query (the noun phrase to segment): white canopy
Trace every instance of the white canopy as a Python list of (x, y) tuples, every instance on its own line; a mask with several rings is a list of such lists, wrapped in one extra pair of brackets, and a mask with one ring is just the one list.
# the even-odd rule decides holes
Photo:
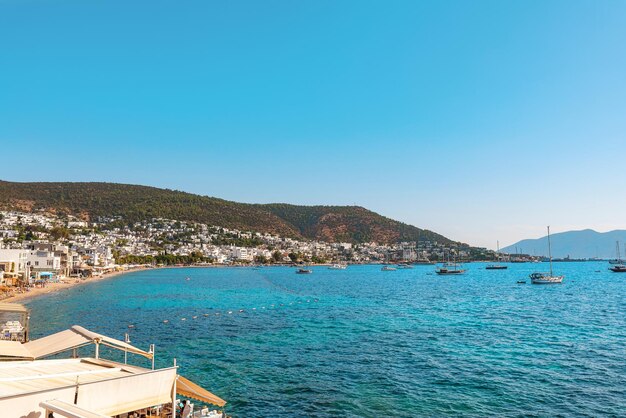
[(44, 415), (45, 409), (54, 411), (56, 417), (79, 418), (96, 418), (108, 417), (145, 408), (172, 403), (174, 395), (173, 390), (176, 377), (176, 367), (151, 370), (104, 360), (83, 358), (84, 359), (65, 359), (22, 361), (8, 361), (0, 362), (0, 417), (5, 418), (31, 417), (48, 418)]
[(31, 353), (22, 343), (18, 341), (14, 341), (0, 340), (0, 358), (7, 357), (13, 359), (33, 359)]
[(49, 411), (64, 417), (71, 418), (111, 418), (108, 416), (86, 410), (75, 405), (59, 400), (53, 400), (42, 402), (38, 405)]
[(0, 312), (13, 312), (23, 314), (28, 314), (29, 312), (28, 308), (21, 304), (13, 303), (0, 303)]
[(227, 402), (210, 392), (191, 381), (187, 379), (182, 376), (178, 375), (177, 378), (177, 383), (176, 390), (178, 394), (183, 396), (201, 401), (207, 403), (223, 407)]
[(7, 357), (14, 359), (27, 359), (31, 360), (38, 359), (91, 344), (99, 344), (141, 355), (151, 360), (152, 354), (124, 342), (88, 330), (82, 327), (75, 325), (69, 329), (35, 340), (23, 344), (13, 341), (0, 341), (0, 358)]

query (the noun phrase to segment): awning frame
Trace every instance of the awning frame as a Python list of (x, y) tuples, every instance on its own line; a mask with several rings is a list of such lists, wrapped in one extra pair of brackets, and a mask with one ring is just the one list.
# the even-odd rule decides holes
[(180, 375), (177, 375), (176, 382), (176, 393), (182, 396), (210, 404), (222, 407), (226, 404), (226, 401), (222, 399), (186, 378)]
[(19, 348), (7, 345), (4, 352), (0, 343), (0, 360), (4, 358), (33, 360), (51, 356), (60, 353), (80, 348), (92, 344), (96, 344), (96, 357), (98, 357), (99, 347), (100, 344), (122, 351), (140, 355), (152, 360), (154, 356), (153, 352), (144, 351), (125, 342), (100, 334), (90, 331), (82, 327), (76, 325), (67, 330), (63, 331), (21, 344)]
[(56, 399), (48, 401), (40, 402), (39, 406), (46, 409), (46, 413), (51, 412), (57, 414), (67, 418), (110, 418), (110, 416), (104, 415), (94, 412), (86, 410), (76, 405), (72, 404)]

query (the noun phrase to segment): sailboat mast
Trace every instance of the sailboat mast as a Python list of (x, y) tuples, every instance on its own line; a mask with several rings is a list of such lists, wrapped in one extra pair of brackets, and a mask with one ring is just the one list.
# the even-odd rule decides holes
[(552, 258), (551, 251), (550, 232), (550, 226), (547, 226), (548, 238), (549, 253), (550, 263), (550, 277), (553, 277)]
[(497, 240), (497, 252), (496, 259), (499, 263), (500, 259), (499, 246), (499, 240)]

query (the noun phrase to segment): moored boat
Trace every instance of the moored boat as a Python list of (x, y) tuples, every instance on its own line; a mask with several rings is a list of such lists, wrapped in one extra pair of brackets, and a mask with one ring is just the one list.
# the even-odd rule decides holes
[(300, 269), (296, 270), (296, 274), (311, 274), (313, 271), (309, 269), (299, 268)]
[(347, 268), (347, 264), (337, 263), (335, 263), (328, 267), (328, 269), (335, 270), (343, 270)]
[(467, 271), (461, 267), (463, 266), (459, 266), (456, 261), (456, 256), (455, 256), (452, 263), (448, 262), (444, 263), (440, 268), (436, 269), (436, 274), (441, 275), (460, 275), (465, 273)]
[(551, 250), (550, 233), (550, 228), (548, 225), (547, 229), (548, 233), (548, 243), (550, 266), (550, 272), (548, 273), (534, 272), (529, 276), (532, 284), (561, 284), (564, 278), (564, 275), (558, 276), (553, 275), (552, 260)]
[(484, 268), (487, 270), (504, 270), (508, 268), (508, 266), (500, 265), (489, 265)]
[(381, 271), (396, 271), (397, 269), (393, 267), (385, 265), (381, 268)]
[(441, 275), (458, 275), (463, 274), (467, 271), (465, 269), (455, 268), (449, 268), (444, 266), (436, 270), (436, 274)]
[(614, 260), (609, 260), (609, 263), (614, 266), (608, 269), (610, 270), (617, 273), (619, 273), (626, 272), (626, 266), (621, 259), (621, 255), (620, 250), (619, 241), (616, 241), (616, 248), (617, 258)]
[(535, 272), (529, 276), (532, 284), (558, 284), (562, 283), (564, 276), (555, 276), (551, 273), (549, 274), (545, 273)]
[(500, 258), (499, 249), (499, 241), (497, 241), (496, 263), (488, 265), (484, 268), (487, 270), (504, 270), (508, 268), (508, 266), (503, 265), (499, 263)]

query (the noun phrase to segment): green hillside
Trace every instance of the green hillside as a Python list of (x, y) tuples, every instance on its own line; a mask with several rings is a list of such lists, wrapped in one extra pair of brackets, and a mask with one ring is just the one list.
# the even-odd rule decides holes
[(237, 229), (272, 233), (288, 237), (313, 239), (330, 242), (349, 242), (356, 243), (374, 241), (382, 243), (417, 240), (418, 236), (443, 243), (451, 241), (441, 235), (387, 218), (361, 207), (351, 206), (301, 206), (282, 204), (250, 205), (177, 191), (144, 186), (109, 183), (21, 183), (0, 181), (0, 208), (27, 211), (45, 210), (59, 214), (71, 214), (86, 220), (92, 220), (98, 217), (120, 216), (125, 220), (131, 222), (158, 217), (203, 223)]
[(293, 227), (297, 229), (301, 235), (321, 241), (336, 242), (369, 242), (373, 241), (386, 243), (406, 241), (429, 240), (441, 242), (451, 242), (446, 238), (429, 230), (421, 230), (413, 226), (393, 220), (358, 206), (300, 206), (285, 204), (268, 204), (258, 206), (286, 221)]

